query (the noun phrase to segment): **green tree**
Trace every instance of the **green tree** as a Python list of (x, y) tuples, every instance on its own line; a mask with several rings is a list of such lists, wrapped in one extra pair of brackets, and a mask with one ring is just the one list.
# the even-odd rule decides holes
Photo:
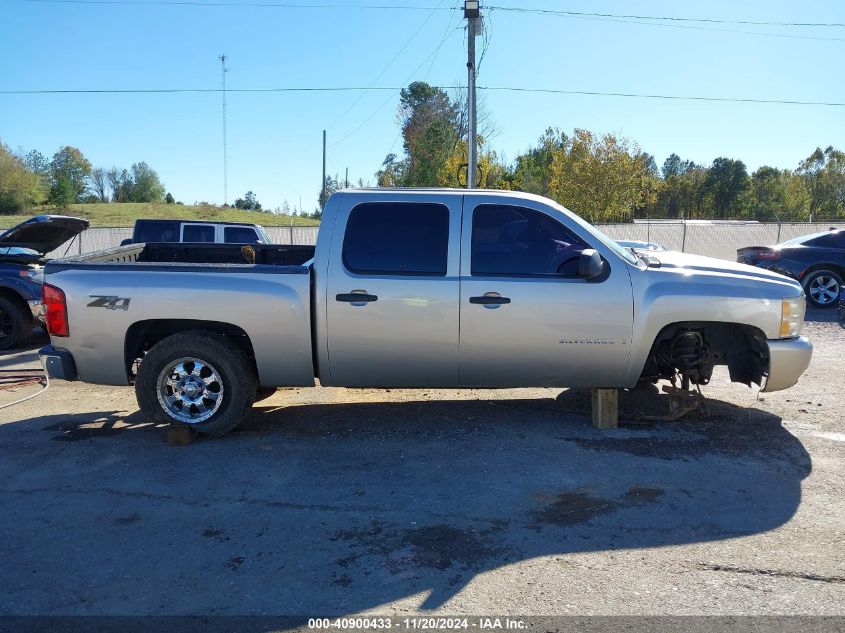
[(65, 146), (55, 153), (50, 164), (51, 185), (49, 197), (49, 201), (54, 205), (61, 206), (80, 201), (87, 187), (87, 179), (92, 169), (91, 163), (87, 160), (79, 149), (69, 146)]
[(819, 147), (806, 159), (800, 163), (797, 173), (803, 180), (810, 197), (810, 213), (833, 218), (845, 215), (845, 153), (830, 146), (823, 151)]
[(569, 142), (568, 136), (558, 128), (548, 128), (540, 138), (536, 147), (531, 147), (525, 154), (518, 156), (515, 162), (513, 177), (513, 185), (515, 189), (546, 196), (551, 195), (552, 164), (556, 153), (564, 152)]
[(651, 202), (654, 194), (650, 161), (635, 145), (614, 135), (597, 136), (586, 130), (576, 129), (563, 150), (554, 152), (551, 168), (552, 176), (550, 186), (552, 197), (593, 222), (610, 221), (624, 221), (631, 218), (635, 210)]
[(801, 178), (789, 170), (782, 170), (767, 166), (762, 166), (754, 172), (751, 178), (751, 184), (749, 212), (756, 220), (776, 220), (787, 221), (806, 220), (808, 215), (810, 203), (810, 197)]
[(31, 171), (39, 176), (40, 187), (42, 194), (41, 201), (46, 200), (49, 193), (51, 184), (50, 173), (50, 163), (45, 156), (36, 150), (30, 150), (23, 159), (24, 165)]
[(684, 218), (689, 216), (698, 193), (693, 172), (698, 168), (693, 161), (681, 159), (677, 154), (673, 153), (664, 162), (661, 171), (663, 183), (658, 193), (656, 207), (657, 215), (670, 218)]
[(0, 214), (11, 214), (20, 212), (29, 206), (43, 202), (44, 196), (40, 175), (28, 168), (24, 160), (12, 153), (6, 145), (0, 143)]
[(262, 211), (262, 206), (253, 191), (248, 191), (243, 198), (236, 199), (234, 206), (239, 209), (244, 210)]
[(109, 187), (112, 193), (112, 201), (118, 203), (129, 202), (131, 196), (133, 183), (128, 171), (124, 169), (120, 169), (116, 167), (112, 167), (106, 172), (106, 176)]
[(714, 207), (714, 214), (716, 218), (723, 219), (742, 216), (744, 209), (742, 204), (749, 189), (750, 181), (745, 164), (742, 161), (721, 157), (714, 160), (707, 173), (703, 186), (703, 192), (711, 200)]
[(439, 172), (450, 156), (464, 133), (460, 106), (452, 101), (449, 96), (443, 89), (431, 86), (424, 82), (414, 82), (400, 92), (399, 116), (402, 129), (403, 145), (406, 155), (407, 165), (404, 169), (404, 186), (436, 186)]
[(327, 175), (325, 183), (325, 197), (324, 195), (322, 189), (318, 195), (318, 208), (315, 212), (314, 217), (320, 217), (320, 216), (325, 205), (331, 195), (343, 188), (342, 184), (337, 174), (335, 176)]
[(170, 192), (167, 192), (165, 196), (165, 203), (169, 204), (173, 204), (175, 203), (175, 199), (174, 198)]
[(401, 186), (407, 181), (407, 161), (398, 160), (396, 154), (390, 153), (382, 163), (382, 167), (376, 174), (377, 185), (380, 187), (396, 187)]
[(157, 172), (144, 162), (132, 164), (131, 171), (131, 183), (128, 200), (132, 202), (160, 202), (164, 199), (165, 187), (161, 182)]
[(108, 202), (109, 198), (108, 193), (108, 185), (106, 171), (102, 168), (94, 168), (91, 172), (89, 179), (90, 180), (89, 187), (98, 202)]

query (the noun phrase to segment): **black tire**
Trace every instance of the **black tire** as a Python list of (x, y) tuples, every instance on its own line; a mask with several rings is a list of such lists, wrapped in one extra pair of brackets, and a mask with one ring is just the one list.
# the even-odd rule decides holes
[(0, 296), (0, 350), (7, 350), (16, 347), (27, 339), (31, 333), (32, 327), (32, 318), (28, 308), (7, 297)]
[(168, 368), (181, 359), (190, 358), (196, 359), (212, 367), (220, 377), (221, 403), (211, 416), (201, 421), (187, 424), (200, 433), (211, 436), (222, 436), (236, 428), (249, 413), (255, 398), (257, 380), (253, 364), (241, 348), (226, 338), (211, 332), (193, 331), (169, 336), (152, 347), (140, 363), (135, 383), (136, 398), (142, 413), (156, 422), (177, 424), (186, 422), (170, 414), (159, 397), (159, 378)]
[[(812, 306), (818, 308), (828, 308), (837, 306), (839, 301), (843, 285), (843, 281), (842, 277), (839, 273), (829, 270), (815, 270), (808, 274), (803, 281), (803, 285), (808, 303)], [(823, 293), (819, 292), (818, 288), (822, 284), (827, 290)]]

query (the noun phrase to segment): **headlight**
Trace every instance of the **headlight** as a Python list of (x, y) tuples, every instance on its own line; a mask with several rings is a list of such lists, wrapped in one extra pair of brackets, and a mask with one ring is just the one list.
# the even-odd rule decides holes
[(786, 299), (782, 300), (782, 316), (780, 330), (780, 338), (789, 338), (799, 336), (803, 327), (806, 307), (806, 299), (802, 298)]

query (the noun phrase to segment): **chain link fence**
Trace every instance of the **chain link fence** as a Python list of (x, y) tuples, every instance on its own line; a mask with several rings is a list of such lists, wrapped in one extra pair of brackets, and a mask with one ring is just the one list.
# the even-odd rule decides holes
[(796, 237), (824, 231), (836, 225), (829, 223), (766, 223), (719, 221), (679, 221), (646, 222), (629, 224), (600, 224), (595, 226), (616, 240), (634, 240), (657, 243), (670, 250), (731, 260), (736, 260), (736, 250), (749, 246), (770, 246)]
[[(735, 260), (737, 249), (748, 246), (763, 246), (776, 244), (791, 238), (827, 230), (836, 224), (826, 223), (761, 223), (689, 221), (662, 221), (621, 224), (600, 224), (596, 226), (614, 239), (653, 242), (663, 245), (666, 249), (730, 260)], [(49, 254), (52, 259), (118, 247), (122, 240), (132, 237), (132, 228), (90, 228), (61, 248)], [(311, 245), (316, 244), (319, 226), (264, 227), (273, 243)]]

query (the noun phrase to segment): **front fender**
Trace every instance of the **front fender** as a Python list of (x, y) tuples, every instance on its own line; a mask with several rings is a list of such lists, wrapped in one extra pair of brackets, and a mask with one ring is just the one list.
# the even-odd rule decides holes
[(634, 288), (634, 323), (633, 344), (626, 378), (629, 386), (635, 385), (641, 375), (654, 342), (661, 331), (669, 325), (688, 322), (728, 323), (754, 327), (762, 332), (767, 339), (779, 339), (782, 304), (784, 298), (803, 296), (803, 291), (796, 282), (784, 278), (783, 282), (767, 281), (731, 274), (689, 272), (681, 269), (649, 269), (632, 271), (632, 284)]

